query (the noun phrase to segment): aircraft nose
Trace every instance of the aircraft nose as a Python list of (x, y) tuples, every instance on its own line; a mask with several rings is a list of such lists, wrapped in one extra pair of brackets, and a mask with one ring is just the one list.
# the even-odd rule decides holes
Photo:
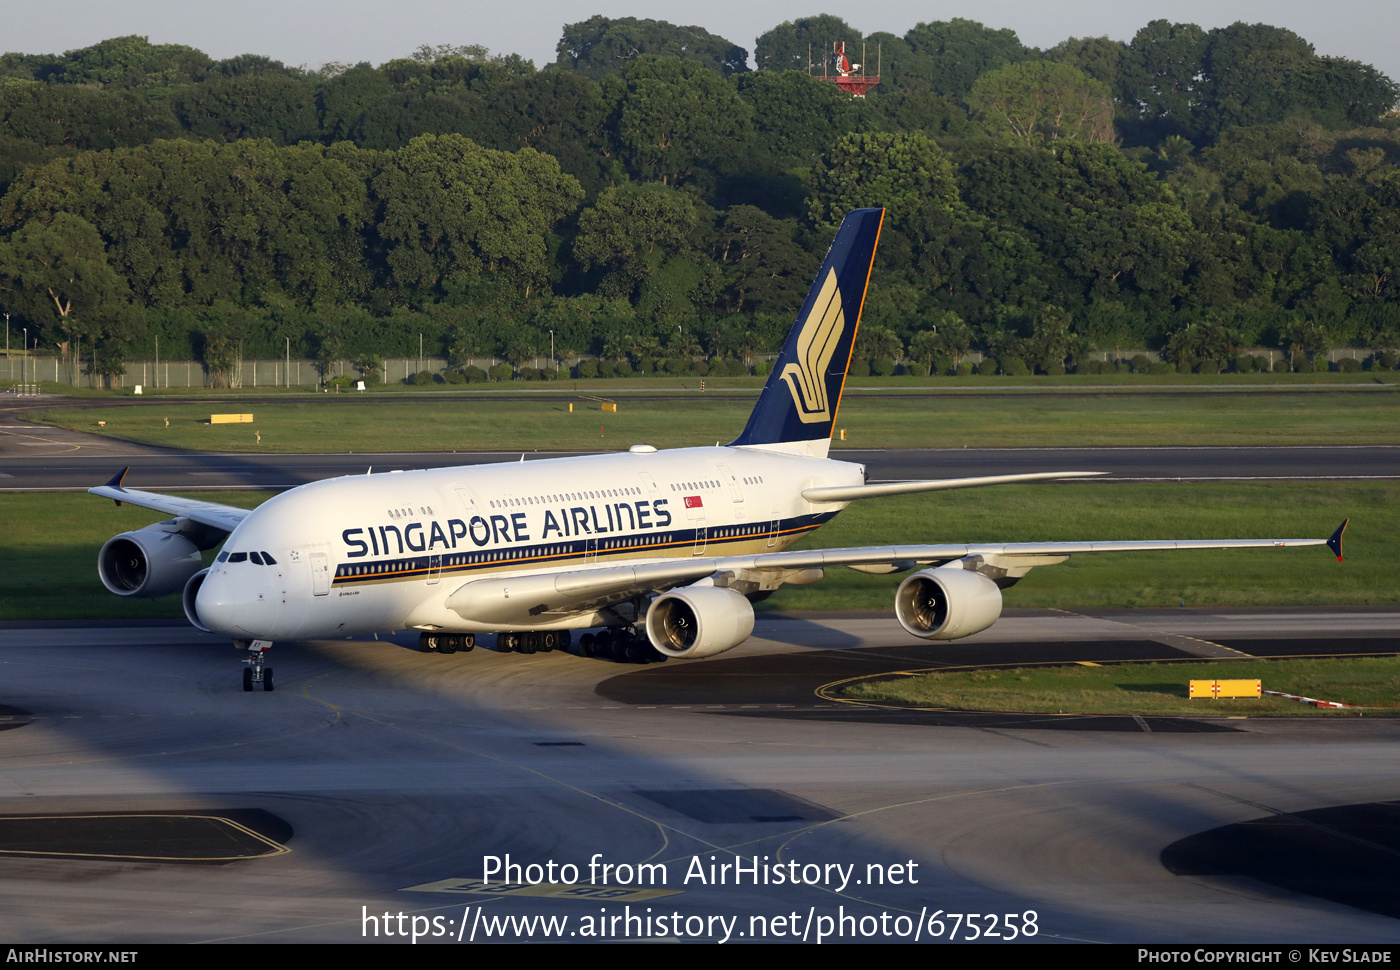
[(279, 601), (271, 600), (265, 591), (250, 583), (239, 582), (227, 574), (211, 572), (200, 587), (196, 597), (195, 607), (200, 623), (213, 632), (228, 634), (240, 638), (244, 637), (271, 639), (275, 635), (276, 606)]

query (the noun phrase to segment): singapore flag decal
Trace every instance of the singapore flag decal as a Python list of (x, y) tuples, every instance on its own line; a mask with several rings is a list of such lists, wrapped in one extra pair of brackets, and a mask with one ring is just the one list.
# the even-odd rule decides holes
[(686, 496), (684, 499), (684, 504), (687, 509), (703, 507), (702, 497), (697, 495), (695, 496)]

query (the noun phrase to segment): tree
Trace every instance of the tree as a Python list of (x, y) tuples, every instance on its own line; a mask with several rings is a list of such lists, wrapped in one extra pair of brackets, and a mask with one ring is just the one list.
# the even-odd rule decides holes
[(754, 71), (736, 78), (734, 84), (740, 98), (752, 107), (753, 123), (750, 156), (786, 170), (797, 165), (808, 169), (845, 134), (864, 126), (864, 106), (834, 85), (812, 78), (801, 71)]
[(606, 297), (632, 296), (649, 276), (655, 273), (666, 259), (679, 254), (695, 224), (697, 212), (690, 196), (661, 185), (627, 184), (604, 190), (594, 205), (580, 213), (573, 255), (586, 268), (599, 267), (607, 271), (599, 291)]
[(755, 43), (755, 61), (758, 69), (774, 71), (793, 70), (807, 72), (810, 60), (815, 73), (821, 73), (820, 66), (831, 56), (832, 42), (843, 42), (858, 49), (863, 35), (840, 18), (832, 15), (823, 14), (784, 22), (758, 37)]
[(1031, 147), (1052, 147), (1063, 141), (1110, 142), (1114, 139), (1112, 96), (1106, 85), (1065, 64), (1043, 61), (1029, 61), (1008, 66), (988, 73), (975, 82), (968, 97), (970, 107), (982, 115), (984, 124), (991, 135)]
[(104, 333), (105, 324), (121, 312), (129, 292), (122, 278), (109, 266), (102, 240), (95, 226), (72, 214), (59, 212), (46, 224), (37, 221), (26, 224), (0, 247), (0, 290), (5, 306), (42, 328), (42, 339), (57, 346), (64, 357), (68, 358), (73, 340), (84, 336), (93, 341)]
[(967, 97), (977, 79), (989, 72), (1024, 60), (1029, 54), (1014, 31), (1007, 29), (992, 29), (972, 20), (957, 18), (952, 20), (917, 24), (904, 35), (912, 56), (898, 60), (896, 83), (902, 88), (931, 92), (960, 101)]
[(14, 82), (0, 85), (0, 135), (69, 150), (98, 150), (139, 146), (155, 139), (179, 136), (181, 129), (168, 103), (150, 100), (140, 92), (121, 90), (96, 90), (69, 85)]
[(813, 275), (819, 264), (795, 241), (796, 227), (793, 220), (776, 220), (754, 206), (736, 205), (725, 214), (719, 233), (720, 243), (719, 260), (724, 276), (726, 308), (732, 311), (751, 312), (794, 312), (801, 307)]
[(491, 127), (482, 134), (497, 138), (489, 147), (511, 151), (526, 147), (556, 157), (563, 171), (576, 177), (591, 196), (604, 187), (609, 157), (615, 153), (606, 125), (610, 107), (605, 101), (599, 86), (582, 75), (549, 69), (498, 87), (485, 106), (483, 118)]
[(911, 357), (923, 361), (931, 374), (935, 358), (947, 356), (956, 368), (970, 349), (972, 340), (972, 331), (958, 314), (948, 311), (944, 311), (937, 314), (930, 320), (931, 328), (919, 330), (911, 339), (909, 349)]
[[(1081, 71), (1091, 78), (1108, 86), (1115, 99), (1122, 99), (1122, 79), (1125, 63), (1131, 64), (1134, 58), (1126, 44), (1104, 37), (1069, 38), (1045, 52), (1046, 59), (1066, 64)], [(1135, 115), (1137, 106), (1133, 104), (1132, 108)]]
[(813, 173), (809, 215), (815, 225), (834, 229), (849, 210), (862, 207), (881, 206), (887, 208), (887, 218), (896, 225), (916, 223), (920, 210), (930, 206), (948, 208), (956, 203), (958, 194), (950, 160), (944, 151), (925, 135), (873, 132), (847, 134), (831, 148), (822, 167)]
[(232, 141), (243, 138), (268, 138), (278, 145), (289, 145), (319, 137), (319, 129), (314, 88), (311, 80), (276, 74), (247, 73), (198, 84), (176, 100), (176, 112), (184, 128), (197, 138)]
[(371, 185), (379, 206), (379, 236), (387, 248), (387, 260), (394, 282), (404, 290), (430, 293), (493, 275), (527, 294), (547, 281), (549, 267), (548, 232), (577, 206), (583, 194), (576, 180), (560, 171), (557, 160), (529, 149), (509, 154), (483, 148), (458, 135), (424, 135), (393, 154)]
[(595, 80), (628, 70), (633, 60), (648, 55), (671, 57), (693, 62), (706, 69), (726, 76), (747, 71), (748, 51), (697, 26), (678, 26), (662, 21), (628, 17), (612, 19), (596, 14), (587, 21), (566, 25), (557, 47), (559, 67), (581, 73)]
[(1207, 40), (1206, 32), (1194, 24), (1174, 24), (1165, 20), (1155, 20), (1140, 29), (1129, 45), (1131, 56), (1124, 62), (1121, 77), (1122, 96), (1129, 110), (1135, 109), (1158, 137), (1174, 134), (1192, 134), (1196, 127), (1194, 112), (1198, 99), (1196, 88), (1202, 72)]
[(367, 283), (363, 261), (363, 230), (369, 216), (363, 153), (346, 144), (327, 149), (307, 144), (281, 149), (264, 140), (244, 140), (225, 145), (178, 140), (108, 153), (89, 153), (56, 160), (27, 174), (0, 202), (0, 226), (16, 228), (32, 220), (47, 221), (57, 212), (70, 212), (95, 225), (105, 240), (112, 268), (128, 280), (137, 304), (156, 307), (201, 306), (220, 299), (251, 305), (268, 293), (282, 293), (297, 303), (336, 302), (360, 294)]
[(678, 184), (690, 176), (698, 165), (715, 156), (722, 146), (743, 135), (750, 121), (751, 109), (721, 77), (693, 62), (644, 55), (633, 62), (621, 78), (610, 78), (603, 91), (617, 103), (610, 125), (630, 169), (643, 179), (660, 181), (664, 185)]
[(111, 87), (127, 87), (151, 85), (167, 86), (200, 80), (213, 63), (207, 55), (196, 49), (180, 45), (152, 45), (146, 36), (129, 35), (105, 40), (89, 47), (65, 52), (61, 81), (66, 84)]

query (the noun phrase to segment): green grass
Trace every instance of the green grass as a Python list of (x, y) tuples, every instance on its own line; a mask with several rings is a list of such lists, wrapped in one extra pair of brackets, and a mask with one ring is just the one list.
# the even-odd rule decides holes
[[(178, 594), (155, 600), (119, 597), (107, 592), (97, 576), (97, 557), (103, 542), (117, 534), (138, 529), (169, 516), (127, 505), (117, 508), (113, 502), (80, 493), (14, 493), (0, 495), (0, 513), (6, 526), (0, 532), (0, 562), (5, 570), (0, 586), (0, 620), (102, 618), (155, 618), (184, 616)], [(271, 493), (222, 491), (215, 493), (190, 493), (190, 497), (250, 508), (269, 497)], [(206, 564), (213, 557), (213, 550), (205, 553)]]
[[(1007, 607), (1154, 607), (1220, 605), (1354, 605), (1400, 603), (1394, 563), (1400, 560), (1400, 482), (1247, 483), (1088, 483), (1012, 486), (858, 501), (802, 544), (817, 547), (907, 542), (970, 542), (1143, 539), (1276, 538), (1326, 538), (1344, 518), (1351, 517), (1344, 563), (1337, 563), (1325, 548), (1150, 552), (1075, 556), (1063, 564), (1037, 568), (1003, 595)], [(782, 588), (765, 606), (786, 609), (891, 609), (898, 576), (872, 576), (837, 567), (819, 584)]]
[(1353, 705), (1379, 713), (1400, 713), (1400, 657), (1297, 659), (1270, 661), (1231, 661), (1031, 667), (921, 673), (894, 679), (871, 679), (848, 684), (842, 691), (843, 696), (910, 706), (968, 710), (1158, 715), (1265, 716), (1331, 715), (1356, 716), (1355, 711), (1320, 708), (1281, 698), (1189, 699), (1188, 682), (1193, 679), (1259, 679), (1264, 690), (1274, 690)]
[[(1345, 562), (1337, 564), (1325, 548), (1169, 552), (1078, 556), (1061, 565), (1038, 568), (1004, 594), (1007, 607), (1069, 607), (1211, 605), (1320, 605), (1387, 604), (1400, 602), (1394, 564), (1400, 560), (1400, 482), (1268, 483), (1054, 484), (981, 489), (875, 499), (856, 503), (802, 544), (811, 547), (923, 542), (1262, 537), (1269, 538), (1324, 537), (1350, 515)], [(0, 587), (0, 619), (182, 616), (177, 596), (152, 602), (119, 598), (105, 592), (96, 576), (96, 555), (105, 539), (165, 517), (79, 493), (13, 493), (0, 496), (5, 529), (0, 531), (0, 560), (6, 571)], [(761, 609), (891, 609), (899, 576), (874, 576), (834, 567), (819, 584), (783, 587)], [(205, 499), (248, 507), (268, 497), (260, 492), (204, 492)]]
[[(63, 427), (142, 443), (194, 450), (256, 453), (623, 449), (638, 442), (664, 448), (728, 442), (743, 429), (754, 400), (750, 391), (716, 394), (695, 392), (688, 400), (618, 397), (618, 413), (602, 413), (599, 402), (570, 394), (500, 397), (489, 394), (412, 401), (381, 396), (320, 397), (256, 404), (228, 400), (49, 410), (38, 417)], [(946, 447), (1387, 444), (1400, 442), (1400, 392), (1299, 390), (1282, 393), (1130, 393), (1104, 389), (1102, 393), (1050, 393), (1028, 390), (991, 394), (962, 391), (901, 396), (855, 389), (844, 395), (837, 425), (849, 435), (832, 448)], [(252, 411), (253, 425), (210, 425), (211, 412)], [(583, 383), (580, 394), (600, 391)]]

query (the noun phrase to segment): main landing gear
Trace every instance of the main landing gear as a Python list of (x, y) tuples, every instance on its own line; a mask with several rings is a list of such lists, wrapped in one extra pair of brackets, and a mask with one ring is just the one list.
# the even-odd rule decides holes
[(537, 631), (517, 633), (501, 633), (497, 635), (497, 651), (502, 652), (515, 652), (527, 654), (546, 653), (556, 650), (567, 650), (571, 643), (571, 631)]
[(632, 627), (619, 628), (606, 628), (597, 634), (586, 633), (580, 638), (579, 653), (585, 657), (605, 659), (617, 662), (642, 664), (667, 661), (668, 657), (656, 650), (647, 637)]
[(246, 650), (248, 654), (244, 661), (248, 666), (243, 669), (243, 691), (248, 692), (254, 690), (254, 685), (260, 685), (265, 692), (274, 691), (273, 668), (265, 666), (266, 654), (272, 646), (272, 641), (260, 640), (236, 640), (234, 644), (236, 649)]
[(436, 652), (446, 654), (452, 654), (460, 650), (469, 652), (475, 647), (475, 634), (459, 634), (429, 633), (425, 632), (420, 634), (419, 648), (423, 652)]

